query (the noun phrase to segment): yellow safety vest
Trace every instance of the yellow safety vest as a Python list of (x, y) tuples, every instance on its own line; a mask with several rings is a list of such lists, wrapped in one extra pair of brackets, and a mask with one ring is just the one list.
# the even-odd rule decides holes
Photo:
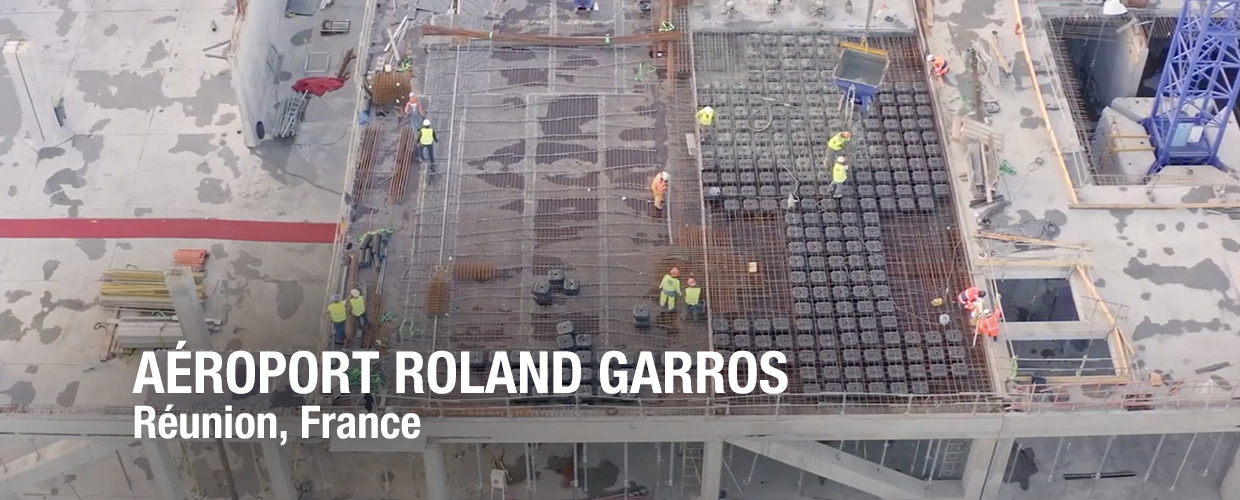
[(344, 301), (330, 303), (327, 307), (330, 319), (336, 323), (340, 323), (346, 321), (348, 317)]
[(697, 305), (700, 301), (701, 291), (700, 287), (693, 286), (685, 288), (685, 303), (690, 306)]
[(846, 181), (848, 177), (848, 167), (845, 163), (838, 163), (838, 162), (834, 164), (832, 171), (832, 178), (833, 182), (841, 183)]
[(828, 148), (834, 151), (838, 151), (842, 150), (849, 140), (843, 136), (843, 133), (839, 133), (830, 138), (828, 142)]
[(661, 288), (664, 293), (678, 295), (681, 290), (681, 284), (680, 280), (668, 274), (663, 277), (661, 284)]
[(363, 297), (355, 297), (349, 299), (349, 305), (352, 312), (354, 316), (361, 316), (365, 313), (366, 309), (365, 302)]
[(435, 141), (433, 128), (429, 127), (423, 127), (420, 129), (419, 140), (420, 145), (427, 146), (432, 145)]

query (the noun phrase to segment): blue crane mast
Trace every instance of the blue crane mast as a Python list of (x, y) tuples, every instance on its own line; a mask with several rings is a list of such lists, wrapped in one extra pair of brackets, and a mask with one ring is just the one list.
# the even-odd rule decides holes
[(1237, 72), (1240, 68), (1240, 0), (1186, 0), (1181, 12), (1157, 90), (1151, 115), (1144, 124), (1154, 145), (1156, 158), (1148, 173), (1154, 175), (1169, 165), (1210, 165), (1221, 168), (1218, 153), (1240, 89)]

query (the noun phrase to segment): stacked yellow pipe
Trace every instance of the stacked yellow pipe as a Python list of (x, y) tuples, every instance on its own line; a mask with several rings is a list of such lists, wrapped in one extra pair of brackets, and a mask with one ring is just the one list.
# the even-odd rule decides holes
[[(106, 307), (159, 310), (172, 310), (173, 308), (169, 292), (165, 283), (164, 271), (154, 271), (127, 269), (111, 269), (103, 273), (100, 291), (100, 304)], [(199, 297), (204, 298), (203, 280), (206, 274), (197, 271), (194, 275)]]

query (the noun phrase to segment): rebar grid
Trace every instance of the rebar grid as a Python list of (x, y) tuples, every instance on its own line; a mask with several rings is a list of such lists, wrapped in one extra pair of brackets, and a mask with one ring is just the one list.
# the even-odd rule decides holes
[(1099, 116), (1089, 111), (1080, 83), (1082, 79), (1081, 69), (1070, 53), (1069, 46), (1070, 40), (1083, 39), (1097, 43), (1114, 34), (1114, 29), (1120, 25), (1114, 20), (1106, 19), (1072, 18), (1051, 18), (1046, 23), (1046, 30), (1050, 43), (1055, 65), (1059, 67), (1064, 78), (1059, 81), (1069, 106), (1069, 110), (1075, 125), (1075, 131), (1088, 164), (1088, 177), (1094, 184), (1105, 177), (1104, 172), (1100, 172), (1097, 158), (1092, 152)]
[[(887, 36), (870, 39), (872, 45), (887, 51), (891, 63), (870, 115), (845, 123), (833, 74), (843, 38), (827, 33), (695, 33), (694, 47), (699, 104), (715, 107), (716, 119), (702, 145), (703, 183), (720, 195), (708, 207), (708, 232), (727, 243), (707, 245), (717, 295), (721, 274), (750, 275), (740, 288), (712, 297), (714, 344), (719, 350), (781, 350), (790, 361), (791, 393), (949, 394), (990, 390), (989, 378), (982, 348), (973, 346), (968, 321), (953, 308), (931, 306), (936, 297), (951, 303), (955, 293), (968, 283), (963, 246), (956, 226), (949, 180), (924, 74), (922, 55), (914, 37)], [(854, 136), (845, 153), (853, 170), (840, 198), (828, 193), (830, 157), (824, 157), (828, 137), (849, 128)], [(739, 256), (751, 263), (739, 274), (732, 263)], [(950, 312), (946, 326), (938, 318)]]

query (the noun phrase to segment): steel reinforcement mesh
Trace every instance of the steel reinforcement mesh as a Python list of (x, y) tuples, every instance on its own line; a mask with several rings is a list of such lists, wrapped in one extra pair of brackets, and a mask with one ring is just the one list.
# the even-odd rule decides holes
[[(968, 283), (964, 252), (955, 218), (950, 181), (923, 67), (924, 60), (914, 36), (871, 37), (871, 45), (887, 51), (891, 66), (870, 113), (845, 123), (833, 77), (842, 41), (852, 41), (825, 33), (696, 33), (692, 35), (698, 105), (716, 109), (716, 118), (701, 146), (703, 188), (708, 193), (706, 251), (713, 286), (709, 290), (714, 348), (722, 352), (782, 350), (790, 361), (791, 393), (950, 394), (991, 390), (982, 347), (975, 345), (967, 319), (954, 308), (954, 294)], [(830, 173), (824, 158), (828, 136), (849, 128), (854, 136), (846, 151), (853, 171), (840, 199), (829, 195)]]
[[(707, 322), (692, 323), (656, 310), (658, 281), (669, 268), (696, 256), (673, 242), (672, 221), (692, 216), (701, 228), (696, 162), (673, 171), (673, 190), (683, 187), (662, 212), (654, 210), (649, 188), (654, 173), (690, 162), (682, 131), (669, 161), (669, 129), (667, 87), (656, 75), (646, 47), (519, 48), (477, 43), (461, 47), (435, 46), (429, 52), (424, 80), (428, 112), (442, 118), (436, 165), (398, 223), (412, 238), (393, 246), (389, 259), (406, 266), (399, 277), (387, 277), (388, 308), (403, 322), (393, 347), (418, 350), (469, 350), (483, 375), (490, 352), (559, 349), (576, 351), (589, 368), (601, 350), (698, 350), (708, 347)], [(681, 128), (692, 120), (692, 88), (686, 88), (687, 102), (676, 105)], [(579, 397), (597, 394), (597, 382), (588, 374)], [(638, 325), (637, 316), (650, 314), (649, 326)], [(532, 394), (526, 402), (552, 401)]]

